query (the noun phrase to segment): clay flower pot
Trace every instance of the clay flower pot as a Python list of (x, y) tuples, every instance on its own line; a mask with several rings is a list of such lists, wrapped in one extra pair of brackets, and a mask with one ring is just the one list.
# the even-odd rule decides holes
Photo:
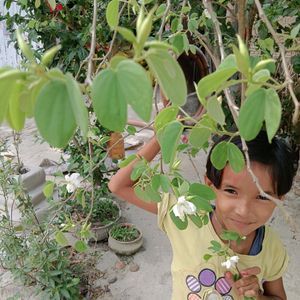
[(121, 210), (118, 204), (114, 201), (110, 199), (102, 198), (98, 200), (101, 201), (109, 200), (112, 201), (113, 205), (117, 207), (118, 209), (118, 216), (113, 220), (106, 224), (103, 224), (102, 226), (101, 222), (93, 221), (92, 224), (92, 231), (94, 235), (94, 237), (90, 239), (92, 240), (101, 241), (108, 238), (108, 233), (111, 228), (116, 224), (117, 224), (121, 217)]
[(143, 244), (143, 236), (141, 230), (134, 225), (129, 223), (120, 223), (115, 226), (109, 231), (108, 245), (115, 253), (123, 255), (131, 255), (135, 253), (140, 249)]

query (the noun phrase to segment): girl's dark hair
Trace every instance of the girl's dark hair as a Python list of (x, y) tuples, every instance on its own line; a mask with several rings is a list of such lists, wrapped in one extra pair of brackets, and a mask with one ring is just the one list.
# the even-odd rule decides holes
[[(298, 167), (298, 157), (297, 152), (292, 150), (286, 142), (282, 138), (276, 137), (272, 138), (272, 143), (269, 143), (267, 135), (265, 131), (261, 131), (256, 138), (246, 143), (247, 144), (250, 161), (255, 161), (265, 165), (270, 168), (272, 180), (273, 180), (275, 190), (278, 196), (281, 196), (285, 194), (291, 189), (292, 183)], [(216, 188), (220, 188), (222, 179), (223, 170), (217, 170), (212, 164), (210, 159), (211, 153), (215, 146), (222, 141), (230, 141), (230, 136), (225, 135), (215, 142), (209, 153), (206, 166), (206, 175), (212, 182)], [(231, 139), (232, 144), (233, 142), (242, 151), (242, 143), (240, 137), (237, 136)]]

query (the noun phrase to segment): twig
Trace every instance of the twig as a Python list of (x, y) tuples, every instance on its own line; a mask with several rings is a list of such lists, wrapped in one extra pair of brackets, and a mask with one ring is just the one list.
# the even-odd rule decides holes
[[(182, 10), (180, 14), (180, 24), (182, 24), (184, 15), (183, 10)], [(182, 6), (183, 9), (186, 5), (186, 2), (188, 1), (184, 0), (182, 3), (181, 7)]]
[[(225, 53), (223, 44), (222, 35), (218, 20), (217, 19), (212, 7), (211, 3), (212, 2), (207, 0), (203, 0), (203, 3), (209, 14), (214, 25), (214, 26), (217, 36), (219, 47), (221, 58), (221, 62), (225, 57)], [(224, 92), (227, 99), (228, 105), (231, 112), (233, 116), (235, 123), (237, 120), (237, 113), (238, 108), (235, 102), (230, 93), (229, 89), (225, 89)]]
[(259, 16), (263, 22), (264, 22), (275, 41), (279, 48), (281, 59), (282, 57), (282, 65), (288, 85), (288, 89), (291, 97), (293, 101), (295, 107), (295, 111), (294, 111), (292, 120), (294, 125), (296, 124), (299, 118), (299, 110), (300, 106), (297, 98), (294, 92), (293, 87), (293, 81), (289, 72), (285, 54), (285, 50), (284, 46), (279, 39), (277, 34), (265, 14), (262, 8), (260, 1), (256, 0), (255, 1), (255, 3), (258, 10)]
[(196, 31), (194, 33), (198, 39), (199, 43), (203, 46), (208, 54), (212, 60), (215, 66), (216, 69), (219, 64), (220, 64), (220, 60), (219, 57), (218, 57), (213, 54), (213, 50), (208, 46), (208, 41), (206, 39), (200, 32)]
[[(109, 49), (104, 57), (102, 61), (99, 65), (96, 71), (96, 75), (99, 72), (103, 65), (111, 54), (112, 50), (117, 34), (117, 30), (115, 28), (113, 35), (112, 40), (111, 40)], [(127, 3), (125, 2), (121, 8), (118, 15), (118, 19), (120, 19), (121, 14), (122, 16), (123, 10), (124, 10)]]
[(96, 34), (97, 16), (97, 0), (94, 0), (93, 3), (93, 18), (92, 22), (91, 39), (91, 43), (90, 52), (88, 58), (88, 69), (86, 79), (86, 81), (90, 86), (92, 82), (93, 62), (93, 58), (95, 54), (96, 40)]
[(171, 1), (169, 0), (167, 0), (167, 5), (162, 18), (162, 22), (160, 28), (158, 32), (158, 36), (159, 40), (161, 40), (163, 32), (164, 27), (166, 22), (166, 19), (171, 7)]

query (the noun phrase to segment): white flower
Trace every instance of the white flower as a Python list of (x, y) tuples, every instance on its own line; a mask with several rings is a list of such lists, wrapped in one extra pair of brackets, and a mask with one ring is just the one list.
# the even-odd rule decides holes
[(77, 188), (81, 187), (81, 181), (83, 180), (79, 173), (74, 173), (69, 176), (70, 175), (65, 175), (65, 179), (67, 183), (67, 187), (66, 185), (67, 190), (69, 193), (73, 193)]
[(176, 206), (175, 204), (172, 210), (175, 216), (180, 218), (183, 222), (186, 214), (190, 214), (188, 215), (195, 214), (196, 212), (196, 206), (192, 203), (188, 201), (186, 201), (185, 196), (182, 196), (178, 198)]
[(223, 262), (220, 264), (224, 267), (226, 267), (226, 269), (230, 269), (231, 267), (235, 267), (238, 262), (239, 258), (238, 256), (233, 256), (231, 257), (224, 262)]

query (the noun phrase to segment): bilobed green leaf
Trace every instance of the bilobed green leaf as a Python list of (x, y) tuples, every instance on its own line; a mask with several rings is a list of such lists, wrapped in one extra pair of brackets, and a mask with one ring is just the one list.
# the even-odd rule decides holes
[(208, 201), (214, 200), (216, 198), (216, 194), (215, 193), (211, 188), (206, 185), (198, 183), (194, 183), (190, 185), (189, 190), (189, 194), (194, 195), (196, 195), (205, 200)]
[(58, 244), (62, 246), (63, 246), (63, 247), (68, 245), (68, 241), (66, 237), (65, 236), (62, 231), (57, 231), (55, 234), (55, 239)]
[(121, 168), (125, 167), (130, 164), (133, 160), (137, 159), (137, 155), (135, 154), (131, 154), (133, 155), (129, 155), (126, 159), (122, 160), (119, 164), (119, 168)]
[(20, 97), (22, 90), (24, 87), (24, 83), (20, 82), (22, 81), (17, 81), (13, 87), (12, 92), (8, 95), (10, 96), (8, 100), (9, 101), (8, 106), (7, 115), (6, 113), (6, 118), (11, 128), (12, 128), (17, 131), (21, 131), (24, 127), (25, 121), (25, 112), (21, 110), (21, 97)]
[(160, 174), (160, 184), (163, 191), (163, 192), (167, 193), (168, 192), (170, 187), (170, 183), (168, 177), (166, 175), (162, 174)]
[(244, 169), (245, 164), (245, 160), (243, 155), (240, 149), (234, 144), (229, 142), (228, 144), (227, 142), (227, 150), (229, 163), (232, 169), (235, 173), (238, 173)]
[(152, 108), (152, 97), (153, 93), (152, 84), (144, 68), (140, 65), (132, 60), (124, 60), (119, 63), (117, 67), (117, 74), (119, 85), (120, 94), (123, 96), (126, 101), (138, 115), (142, 119), (147, 122), (150, 120)]
[(219, 143), (213, 148), (210, 159), (213, 165), (216, 169), (221, 170), (224, 168), (228, 160), (227, 147), (227, 142), (223, 141)]
[(222, 108), (221, 104), (218, 100), (217, 97), (213, 97), (207, 101), (207, 112), (215, 121), (221, 125), (224, 125), (225, 123), (225, 115)]
[(52, 196), (53, 194), (54, 186), (54, 182), (50, 181), (48, 181), (45, 185), (43, 189), (43, 192), (46, 198), (48, 198)]
[(142, 174), (146, 169), (145, 165), (143, 161), (138, 161), (140, 162), (137, 162), (134, 166), (133, 170), (132, 170), (130, 178), (132, 181), (136, 181)]
[(161, 147), (162, 157), (164, 162), (167, 163), (173, 162), (178, 142), (179, 142), (180, 137), (183, 130), (183, 126), (180, 122), (176, 121), (174, 121), (168, 124), (160, 130), (159, 130), (157, 134), (159, 142)]
[(155, 202), (157, 203), (161, 201), (161, 197), (159, 193), (153, 190), (150, 184), (144, 187), (136, 186), (134, 187), (134, 191), (137, 197), (144, 201), (149, 202)]
[(221, 63), (218, 67), (217, 70), (218, 71), (226, 69), (234, 68), (237, 72), (237, 64), (236, 59), (234, 54), (231, 54), (227, 56)]
[(85, 252), (88, 248), (87, 244), (83, 241), (81, 240), (77, 240), (74, 245), (75, 250), (80, 253), (81, 253)]
[(221, 250), (222, 247), (220, 243), (214, 240), (212, 240), (211, 243), (213, 250), (217, 252), (220, 250)]
[(188, 216), (197, 227), (200, 228), (203, 226), (202, 218), (198, 215), (197, 214), (195, 215), (188, 215)]
[(214, 92), (238, 70), (234, 67), (229, 67), (231, 68), (225, 68), (220, 70), (216, 70), (215, 72), (210, 74), (206, 76), (200, 80), (197, 86), (197, 92), (200, 99), (204, 99), (208, 96), (212, 94)]
[(136, 38), (132, 31), (124, 27), (117, 27), (117, 30), (123, 37), (125, 39), (131, 43), (134, 44), (136, 43)]
[(269, 142), (271, 143), (272, 138), (273, 138), (277, 131), (280, 125), (282, 106), (281, 108), (281, 103), (278, 95), (274, 89), (267, 89), (266, 92), (265, 105), (264, 112), (264, 116), (268, 138)]
[(179, 34), (175, 36), (172, 40), (172, 44), (177, 50), (177, 52), (180, 56), (184, 50), (184, 39), (183, 34)]
[(265, 107), (265, 102), (266, 94), (265, 89), (260, 88), (254, 92), (248, 97), (247, 97), (245, 101), (241, 107), (240, 112), (238, 119), (238, 126), (241, 136), (247, 141), (251, 140), (255, 138), (259, 132), (262, 126), (264, 118), (265, 110), (264, 105)]
[(156, 132), (166, 125), (166, 124), (176, 120), (177, 116), (179, 110), (177, 106), (171, 106), (161, 110), (157, 116), (155, 117), (154, 126)]
[(268, 69), (271, 73), (273, 73), (273, 69), (275, 69), (275, 60), (273, 59), (265, 59), (267, 60), (262, 60), (258, 62), (257, 63), (254, 68), (253, 71), (255, 73), (260, 70), (264, 69)]
[(146, 60), (151, 70), (157, 79), (162, 90), (165, 96), (173, 103), (177, 105), (183, 105), (186, 101), (187, 93), (187, 89), (185, 77), (183, 72), (179, 64), (171, 55), (167, 50), (159, 49), (150, 49), (146, 57)]
[(42, 88), (37, 97), (34, 114), (36, 123), (39, 131), (45, 140), (54, 147), (63, 148), (67, 145), (70, 139), (74, 134), (76, 127), (75, 117), (74, 117), (70, 103), (66, 83), (62, 80), (51, 80)]
[(266, 82), (271, 78), (270, 71), (267, 69), (262, 69), (258, 71), (253, 75), (253, 78), (252, 76), (253, 81), (258, 82)]
[(174, 208), (172, 207), (169, 213), (170, 213), (170, 216), (173, 222), (179, 230), (183, 230), (186, 229), (188, 225), (188, 220), (186, 215), (183, 222), (179, 217), (175, 216), (175, 215), (172, 209)]
[(201, 148), (208, 140), (210, 138), (211, 132), (208, 128), (200, 127), (193, 127), (190, 133), (189, 137), (189, 141), (192, 146), (196, 148)]
[(118, 16), (119, 12), (119, 0), (113, 0), (111, 1), (110, 1), (107, 7), (106, 12), (106, 18), (108, 25), (112, 28), (113, 28), (117, 27), (119, 20)]
[(126, 60), (127, 60), (127, 57), (120, 55), (116, 55), (112, 57), (109, 63), (110, 63), (111, 70), (112, 69), (116, 69), (117, 66), (121, 61)]
[(151, 184), (152, 188), (154, 191), (158, 191), (158, 190), (160, 187), (160, 174), (158, 174), (154, 175), (151, 179)]
[(117, 72), (110, 69), (107, 69), (100, 72), (97, 77), (93, 81), (91, 94), (94, 110), (99, 121), (103, 126), (113, 131), (122, 132), (126, 124), (127, 118), (127, 103), (120, 90), (119, 87)]
[(72, 76), (71, 74), (67, 74), (65, 77), (68, 95), (68, 99), (70, 103), (71, 108), (77, 124), (81, 130), (82, 136), (85, 137), (87, 136), (88, 128), (88, 114), (86, 106), (84, 104), (83, 97), (80, 88), (78, 84)]
[(188, 200), (196, 206), (197, 210), (200, 210), (208, 212), (212, 211), (213, 209), (209, 201), (206, 200), (201, 197), (195, 196)]

